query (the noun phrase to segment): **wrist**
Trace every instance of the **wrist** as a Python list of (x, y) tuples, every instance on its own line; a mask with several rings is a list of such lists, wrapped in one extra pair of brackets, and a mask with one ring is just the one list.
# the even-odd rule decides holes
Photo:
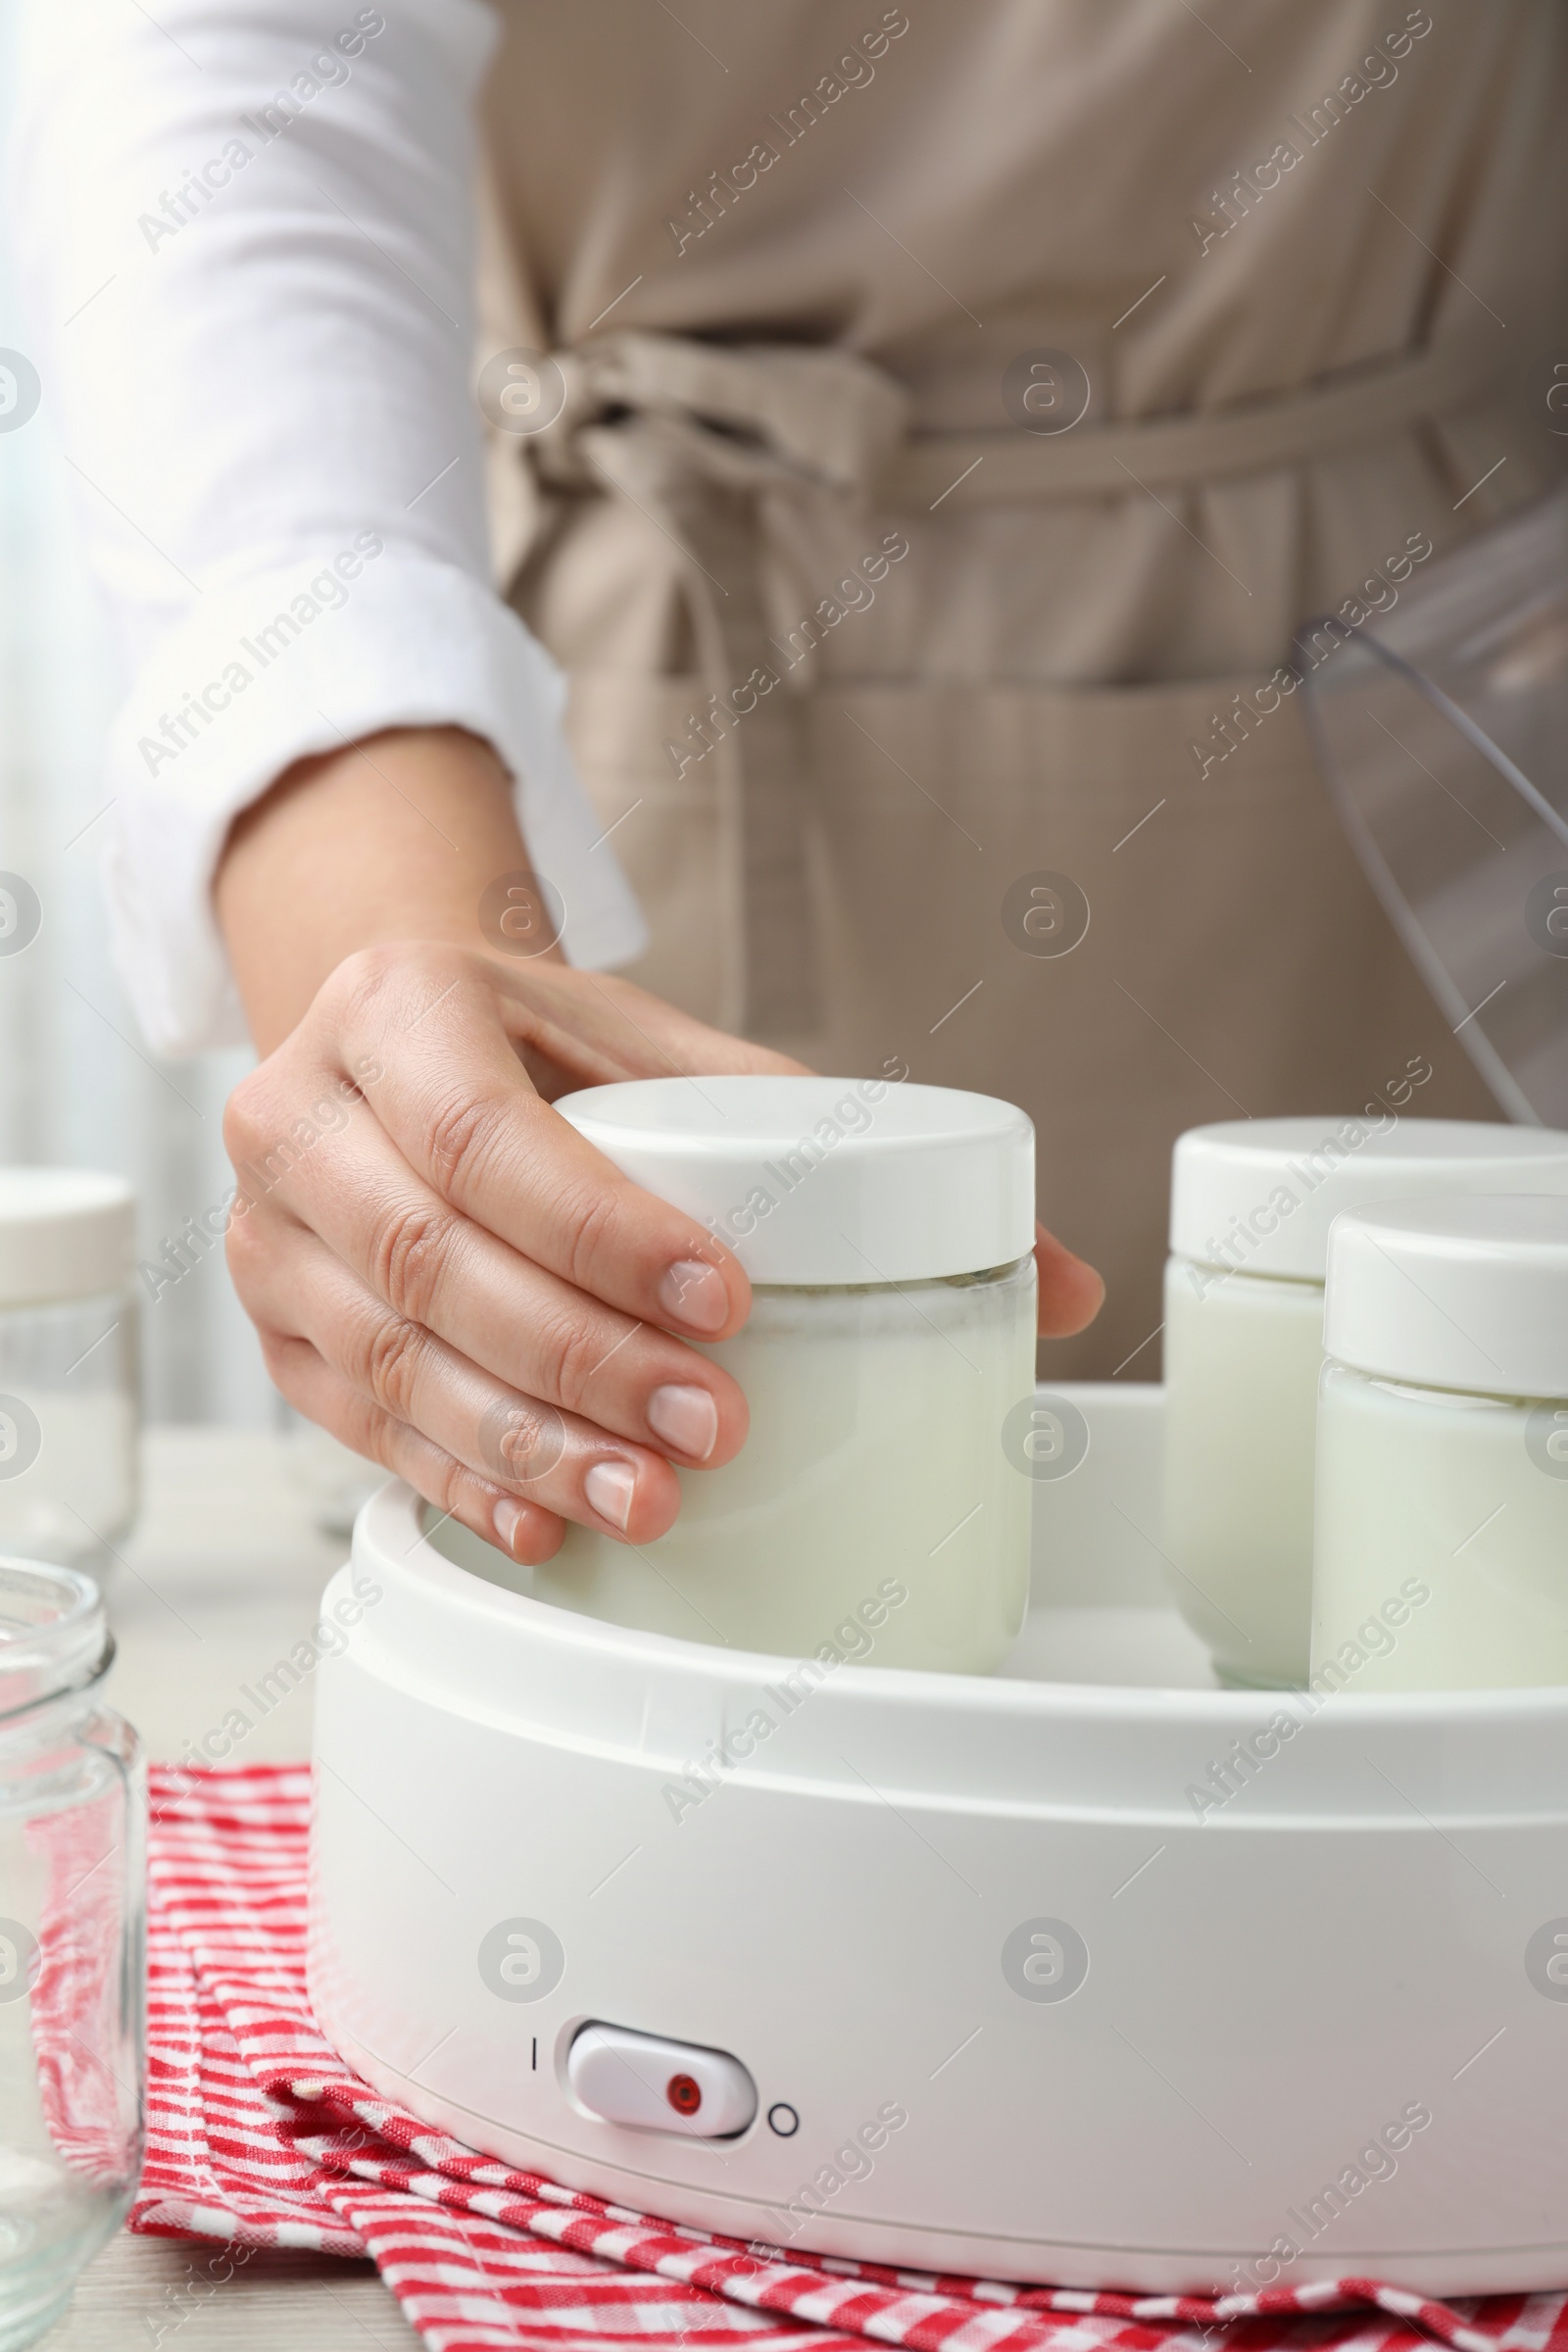
[[(395, 730), (296, 764), (234, 821), (214, 881), (215, 905), (258, 1049), (268, 1053), (294, 1027), (330, 972), (358, 949), (403, 939), (440, 940), (496, 956), (505, 950), (495, 931), (497, 908), (483, 902), (502, 896), (501, 919), (509, 933), (527, 918), (524, 891), (531, 872), (506, 771), (490, 745), (456, 728)], [(514, 884), (513, 909), (505, 905), (507, 883)]]

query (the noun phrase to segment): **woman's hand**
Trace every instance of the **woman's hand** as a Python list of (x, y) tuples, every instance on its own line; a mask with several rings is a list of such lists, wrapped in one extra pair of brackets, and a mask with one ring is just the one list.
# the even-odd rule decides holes
[[(733, 1457), (747, 1434), (746, 1402), (733, 1380), (685, 1342), (727, 1338), (746, 1322), (750, 1289), (739, 1263), (705, 1228), (632, 1184), (550, 1107), (573, 1088), (637, 1077), (798, 1070), (800, 1064), (709, 1028), (621, 980), (568, 968), (551, 953), (514, 958), (485, 941), (478, 910), (497, 881), (528, 868), (508, 781), (488, 747), (455, 730), (406, 730), (302, 764), (238, 820), (224, 854), (215, 898), (263, 1061), (231, 1097), (224, 1134), (240, 1182), (228, 1237), (229, 1265), (278, 1389), (302, 1411), (521, 1562), (551, 1557), (571, 1519), (633, 1544), (656, 1540), (676, 1518), (679, 1467), (713, 1467)], [(1064, 1336), (1092, 1320), (1103, 1292), (1098, 1275), (1041, 1231), (1041, 1331)]]
[(730, 1460), (747, 1435), (747, 1404), (733, 1379), (682, 1341), (730, 1337), (747, 1320), (751, 1289), (736, 1259), (703, 1227), (627, 1180), (550, 1106), (572, 1087), (680, 1072), (793, 1070), (800, 1065), (706, 1028), (624, 982), (539, 961), (510, 971), (483, 954), (439, 942), (379, 946), (352, 956), (327, 979), (303, 1021), (231, 1097), (224, 1133), (241, 1187), (227, 1241), (232, 1278), (261, 1335), (270, 1376), (290, 1402), (520, 1561), (550, 1557), (569, 1518), (634, 1544), (651, 1543), (674, 1522), (680, 1496), (674, 1470)]
[(1067, 1249), (1044, 1225), (1037, 1223), (1035, 1252), (1039, 1280), (1038, 1330), (1041, 1337), (1063, 1338), (1075, 1336), (1093, 1322), (1105, 1297), (1105, 1284), (1098, 1271)]

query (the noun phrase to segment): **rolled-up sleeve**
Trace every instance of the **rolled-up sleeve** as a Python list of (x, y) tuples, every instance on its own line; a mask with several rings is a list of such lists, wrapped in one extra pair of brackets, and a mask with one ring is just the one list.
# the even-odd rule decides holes
[(151, 1042), (167, 1054), (238, 1041), (245, 1025), (212, 906), (212, 874), (233, 816), (294, 761), (390, 726), (457, 724), (491, 742), (513, 777), (529, 851), (565, 905), (567, 953), (585, 965), (628, 961), (645, 944), (640, 916), (577, 781), (562, 728), (563, 678), (489, 584), (478, 418), (472, 397), (474, 99), (495, 33), (483, 0), (400, 0), (384, 9), (283, 0), (162, 0), (156, 20), (122, 0), (29, 0), (23, 26), (14, 184), (22, 259), (39, 361), (131, 682), (110, 739), (104, 858), (116, 957)]

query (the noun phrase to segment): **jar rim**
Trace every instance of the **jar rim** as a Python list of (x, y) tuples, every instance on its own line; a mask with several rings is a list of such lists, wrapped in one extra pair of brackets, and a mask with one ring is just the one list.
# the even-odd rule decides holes
[(1203, 1286), (1200, 1297), (1219, 1287), (1219, 1280), (1233, 1277), (1253, 1283), (1325, 1293), (1326, 1281), (1323, 1275), (1296, 1272), (1270, 1264), (1261, 1266), (1253, 1263), (1230, 1264), (1212, 1256), (1172, 1249), (1167, 1261), (1171, 1267), (1191, 1268), (1215, 1276), (1216, 1280)]
[(782, 1298), (882, 1298), (919, 1289), (975, 1289), (998, 1286), (1035, 1262), (1032, 1250), (993, 1266), (939, 1275), (914, 1277), (904, 1281), (856, 1282), (852, 1281), (824, 1283), (755, 1279), (752, 1285), (754, 1295)]
[(0, 1554), (0, 1722), (98, 1681), (113, 1652), (101, 1592), (95, 1581), (77, 1569)]
[(1364, 1384), (1397, 1396), (1511, 1407), (1527, 1405), (1537, 1410), (1547, 1405), (1557, 1410), (1568, 1409), (1568, 1396), (1547, 1391), (1444, 1384), (1372, 1370), (1346, 1358), (1324, 1353), (1324, 1368), (1348, 1373)]

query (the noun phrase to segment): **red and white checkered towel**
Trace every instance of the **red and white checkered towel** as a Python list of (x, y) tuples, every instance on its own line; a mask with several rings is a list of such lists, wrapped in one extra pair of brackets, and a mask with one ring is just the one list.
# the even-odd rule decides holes
[(861, 2338), (933, 2352), (1152, 2352), (1164, 2344), (1207, 2348), (1214, 2328), (1237, 2325), (1244, 2352), (1400, 2352), (1436, 2338), (1465, 2352), (1568, 2352), (1568, 2294), (1436, 2303), (1357, 2278), (1213, 2300), (1083, 2292), (926, 2275), (810, 2254), (772, 2257), (735, 2241), (661, 2222), (482, 2157), (376, 2096), (336, 2058), (309, 2015), (304, 1977), (309, 1770), (253, 1766), (152, 1774), (149, 2160), (130, 2225), (140, 2230), (372, 2257), (413, 2324), (439, 2352), (601, 2352), (608, 2341), (646, 2338), (757, 2352), (787, 2342), (805, 2352), (858, 2352)]

